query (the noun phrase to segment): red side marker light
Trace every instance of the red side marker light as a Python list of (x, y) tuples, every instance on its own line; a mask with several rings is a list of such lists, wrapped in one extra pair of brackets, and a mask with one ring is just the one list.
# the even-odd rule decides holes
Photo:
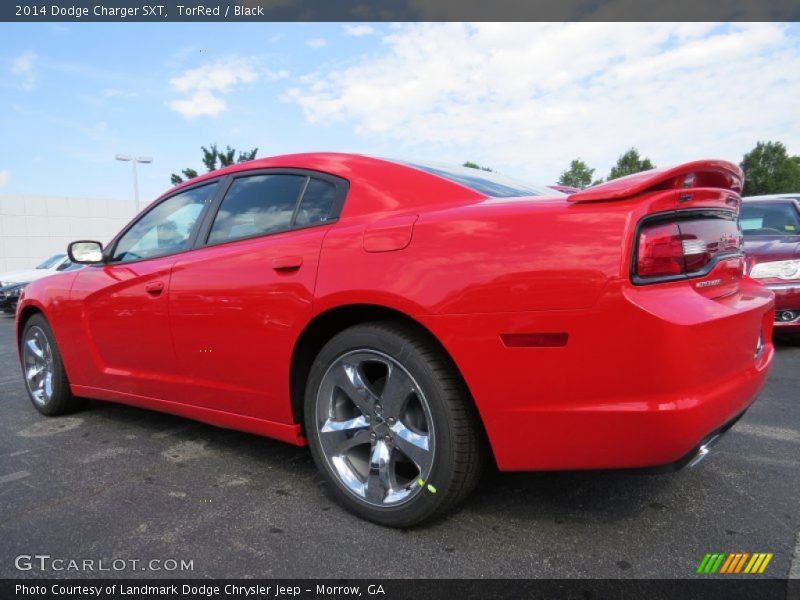
[(565, 331), (555, 333), (509, 333), (500, 335), (501, 339), (506, 347), (561, 347), (566, 346), (568, 339), (568, 335)]

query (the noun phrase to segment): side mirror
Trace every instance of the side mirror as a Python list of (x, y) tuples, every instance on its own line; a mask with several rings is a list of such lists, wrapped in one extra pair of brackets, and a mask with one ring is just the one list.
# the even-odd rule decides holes
[(82, 264), (99, 264), (104, 262), (103, 253), (103, 248), (101, 242), (82, 240), (70, 243), (68, 247), (68, 257), (72, 262)]

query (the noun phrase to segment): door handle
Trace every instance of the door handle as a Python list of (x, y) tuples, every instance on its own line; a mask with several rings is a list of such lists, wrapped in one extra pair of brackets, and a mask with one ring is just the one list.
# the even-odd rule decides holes
[(145, 285), (145, 289), (146, 293), (152, 296), (156, 296), (161, 294), (164, 289), (164, 283), (161, 281), (154, 281), (156, 282), (151, 282)]
[(272, 259), (272, 268), (277, 271), (287, 271), (299, 269), (302, 265), (303, 260), (301, 256), (283, 256)]

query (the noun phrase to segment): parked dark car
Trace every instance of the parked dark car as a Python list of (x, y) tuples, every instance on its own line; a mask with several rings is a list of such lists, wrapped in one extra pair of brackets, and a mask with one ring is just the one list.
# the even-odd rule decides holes
[(775, 331), (795, 334), (800, 333), (800, 193), (744, 198), (740, 216), (749, 275), (770, 289), (775, 293)]
[(21, 283), (14, 283), (0, 288), (0, 312), (7, 312), (11, 313), (15, 312), (21, 291), (27, 286), (29, 282), (25, 282)]
[[(29, 280), (23, 281), (9, 282), (0, 287), (0, 313), (12, 313), (16, 311), (17, 305), (23, 290), (33, 281), (43, 278), (38, 275)], [(51, 274), (75, 270), (83, 267), (84, 265), (78, 263), (74, 263), (69, 260), (64, 260), (58, 256), (49, 258), (43, 265), (54, 263), (55, 266)], [(39, 266), (36, 269), (48, 269), (51, 267)]]

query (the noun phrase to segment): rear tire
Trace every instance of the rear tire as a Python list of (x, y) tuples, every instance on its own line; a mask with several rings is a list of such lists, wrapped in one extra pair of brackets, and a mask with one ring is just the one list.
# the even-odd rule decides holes
[(315, 359), (309, 376), (304, 406), (306, 433), (314, 460), (336, 496), (345, 507), (365, 519), (391, 527), (408, 527), (443, 514), (470, 493), (477, 484), (485, 462), (486, 446), (478, 416), (465, 385), (452, 362), (430, 339), (413, 329), (389, 321), (354, 326), (339, 333), (326, 344)]
[(80, 400), (72, 395), (69, 383), (51, 327), (42, 314), (36, 314), (27, 320), (24, 326), (20, 342), (20, 355), (27, 392), (35, 408), (41, 413), (48, 416), (56, 416), (75, 411), (80, 407)]

